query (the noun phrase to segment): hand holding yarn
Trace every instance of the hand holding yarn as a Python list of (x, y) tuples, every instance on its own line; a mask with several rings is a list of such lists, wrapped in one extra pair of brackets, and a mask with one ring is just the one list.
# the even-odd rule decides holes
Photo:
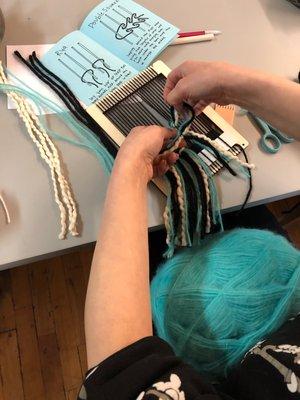
[(217, 103), (222, 105), (229, 104), (230, 101), (224, 88), (225, 81), (231, 79), (230, 77), (236, 74), (234, 70), (239, 68), (222, 62), (210, 62), (186, 61), (173, 70), (168, 76), (164, 92), (165, 101), (180, 111), (184, 102), (193, 107), (196, 114), (199, 114), (205, 107), (211, 103)]
[(241, 100), (240, 97), (248, 87), (250, 79), (257, 74), (256, 72), (223, 62), (186, 61), (173, 70), (168, 76), (164, 92), (165, 101), (180, 111), (184, 102), (193, 107), (196, 115), (200, 114), (203, 109), (211, 103), (216, 103), (221, 105), (234, 104), (240, 104)]
[(127, 137), (120, 149), (116, 160), (126, 165), (129, 163), (135, 167), (139, 167), (139, 173), (143, 173), (145, 171), (147, 180), (150, 180), (155, 177), (165, 174), (171, 165), (172, 166), (178, 158), (178, 155), (172, 152), (165, 154), (159, 154), (164, 146), (175, 134), (173, 130), (154, 125), (152, 126), (140, 126), (133, 129)]

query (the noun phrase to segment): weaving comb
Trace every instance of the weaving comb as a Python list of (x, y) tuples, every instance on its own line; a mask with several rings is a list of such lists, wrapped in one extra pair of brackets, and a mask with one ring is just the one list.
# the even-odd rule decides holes
[[(91, 116), (105, 131), (119, 148), (133, 127), (140, 125), (157, 125), (168, 126), (170, 115), (169, 107), (165, 102), (163, 98), (163, 92), (167, 76), (171, 70), (161, 61), (157, 61), (152, 65), (118, 87), (87, 108), (87, 111)], [(241, 151), (240, 146), (245, 149), (249, 144), (244, 137), (239, 134), (233, 127), (214, 111), (212, 107), (207, 106), (201, 114), (195, 118), (191, 126), (192, 130), (206, 135), (211, 139), (216, 141), (227, 150), (237, 156)], [(206, 163), (214, 175), (224, 167), (209, 151), (203, 150), (199, 154)], [(154, 178), (154, 182), (160, 190), (166, 193), (166, 186), (163, 178)]]

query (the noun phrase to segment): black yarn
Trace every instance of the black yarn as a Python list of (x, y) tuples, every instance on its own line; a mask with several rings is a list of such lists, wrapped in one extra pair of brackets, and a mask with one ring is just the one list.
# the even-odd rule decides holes
[[(189, 234), (192, 244), (193, 242), (194, 235), (196, 228), (197, 216), (198, 212), (197, 195), (196, 195), (194, 183), (189, 171), (188, 170), (185, 165), (180, 158), (176, 161), (176, 165), (182, 175), (186, 189), (185, 192), (187, 198), (186, 209), (187, 207), (188, 228)], [(193, 173), (194, 176), (194, 172)]]
[[(244, 201), (240, 209), (237, 213), (237, 216), (241, 214), (244, 209), (249, 199), (253, 188), (252, 173), (250, 168), (247, 168), (249, 175), (249, 188)], [(243, 154), (244, 157), (246, 162), (249, 164), (249, 161), (246, 153), (243, 147), (238, 144), (234, 145), (239, 148)]]
[(29, 57), (30, 63), (21, 56), (20, 52), (16, 51), (14, 53), (18, 58), (25, 65), (42, 81), (54, 91), (63, 102), (76, 119), (86, 126), (95, 133), (98, 138), (104, 145), (111, 155), (115, 158), (118, 150), (118, 145), (114, 144), (106, 133), (86, 111), (81, 105), (74, 94), (64, 81), (43, 65), (37, 57), (35, 52)]
[[(79, 106), (79, 109), (83, 109), (82, 108), (80, 103), (74, 94), (70, 89), (66, 83), (59, 77), (56, 75), (45, 66), (38, 58), (35, 51), (33, 51), (32, 55), (28, 58), (32, 57), (33, 61), (43, 70), (51, 77), (59, 83), (66, 91), (69, 95), (71, 100), (72, 99), (73, 100), (75, 104)], [(84, 108), (83, 110), (85, 114), (89, 114), (85, 112)]]
[(201, 144), (208, 147), (212, 150), (214, 154), (216, 159), (229, 171), (231, 175), (236, 176), (237, 176), (237, 174), (230, 166), (221, 156), (217, 149), (215, 149), (213, 145), (203, 139), (201, 139), (197, 137), (191, 135), (190, 137), (185, 136), (185, 139), (188, 144), (193, 148), (197, 147), (198, 148), (194, 151), (199, 152), (204, 149), (199, 145)]
[(76, 99), (74, 95), (70, 95), (69, 91), (68, 91), (49, 76), (47, 75), (36, 61), (37, 58), (34, 58), (33, 55), (29, 55), (29, 61), (33, 70), (32, 70), (36, 75), (41, 80), (51, 88), (60, 98), (71, 112), (80, 122), (85, 124), (85, 125), (89, 126), (89, 122), (87, 121), (85, 113), (81, 110), (81, 106), (77, 99)]
[(169, 171), (167, 171), (165, 175), (169, 182), (171, 189), (171, 205), (172, 209), (171, 210), (173, 218), (173, 222), (174, 232), (178, 232), (178, 229), (180, 221), (180, 211), (177, 199), (177, 183), (176, 179), (173, 174)]
[(201, 200), (202, 208), (202, 213), (201, 224), (200, 235), (201, 239), (203, 239), (205, 235), (206, 231), (207, 219), (207, 209), (208, 211), (207, 204), (208, 206), (207, 196), (206, 192), (205, 185), (202, 175), (199, 170), (199, 166), (196, 163), (185, 150), (181, 150), (181, 156), (191, 167), (197, 179), (197, 181), (199, 185), (200, 190), (199, 191)]
[[(22, 56), (18, 51), (13, 52), (21, 62), (31, 70), (39, 79), (50, 87), (61, 99), (67, 107), (78, 120), (83, 123), (86, 122), (82, 119), (81, 115), (74, 114), (74, 110), (69, 103), (69, 99), (66, 99), (60, 91), (59, 88), (55, 87), (47, 76), (44, 76), (41, 71), (35, 68), (35, 65), (29, 62), (25, 59)], [(29, 58), (31, 61), (31, 56)]]

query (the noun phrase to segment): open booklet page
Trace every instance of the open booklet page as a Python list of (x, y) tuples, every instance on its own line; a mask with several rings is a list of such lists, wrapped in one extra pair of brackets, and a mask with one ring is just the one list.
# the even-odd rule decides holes
[(64, 80), (78, 98), (88, 106), (113, 89), (136, 74), (138, 71), (134, 69), (123, 61), (88, 37), (80, 31), (75, 31), (66, 36), (50, 49), (43, 58), (44, 65)]
[(140, 71), (147, 67), (176, 36), (179, 30), (174, 26), (140, 5), (130, 0), (105, 0), (93, 9), (85, 19), (80, 29), (85, 34), (99, 43), (134, 68)]

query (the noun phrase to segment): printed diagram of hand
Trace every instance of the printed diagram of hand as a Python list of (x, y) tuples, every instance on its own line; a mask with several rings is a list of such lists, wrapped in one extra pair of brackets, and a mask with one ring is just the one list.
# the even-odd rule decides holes
[(123, 40), (134, 32), (134, 30), (140, 27), (141, 23), (145, 22), (148, 18), (147, 18), (143, 16), (144, 14), (139, 15), (139, 16), (135, 13), (133, 13), (130, 17), (126, 17), (126, 21), (125, 22), (120, 24), (115, 34), (116, 39), (121, 40)]

